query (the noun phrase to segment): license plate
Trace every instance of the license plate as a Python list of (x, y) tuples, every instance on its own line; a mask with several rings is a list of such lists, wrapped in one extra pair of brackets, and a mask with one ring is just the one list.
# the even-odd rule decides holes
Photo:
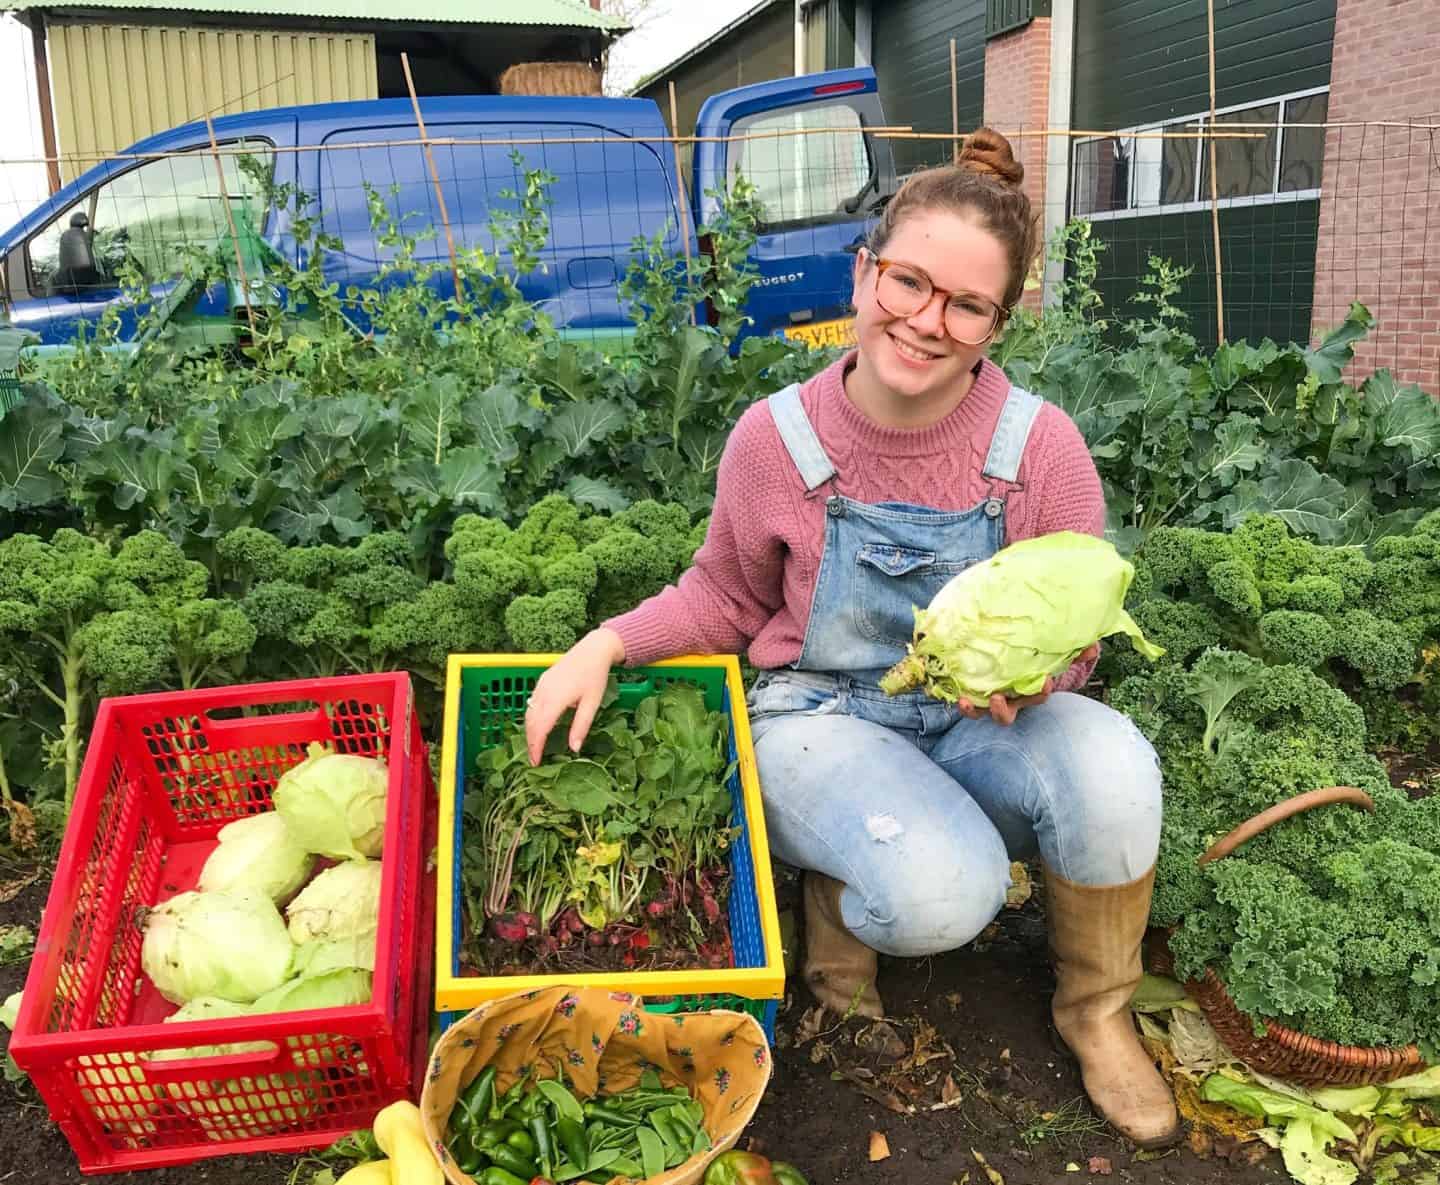
[(856, 345), (853, 320), (843, 319), (790, 326), (782, 332), (787, 339), (805, 342), (813, 347), (837, 346), (844, 347)]

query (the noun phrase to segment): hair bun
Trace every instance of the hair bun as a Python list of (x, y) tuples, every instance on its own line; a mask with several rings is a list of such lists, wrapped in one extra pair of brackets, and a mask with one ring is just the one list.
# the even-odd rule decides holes
[(982, 127), (967, 137), (959, 159), (960, 166), (983, 176), (992, 176), (1008, 186), (1019, 188), (1024, 178), (1024, 167), (1015, 158), (1009, 141), (1002, 135), (987, 127)]

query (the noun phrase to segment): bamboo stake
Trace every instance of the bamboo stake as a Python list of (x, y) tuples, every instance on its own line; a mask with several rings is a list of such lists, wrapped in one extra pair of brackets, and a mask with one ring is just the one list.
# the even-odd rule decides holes
[[(677, 97), (675, 84), (672, 78), (668, 85), (671, 127), (673, 136), (678, 137), (672, 146), (676, 173), (677, 201), (679, 212), (679, 227), (685, 255), (687, 279), (691, 272), (692, 263), (689, 236), (688, 201), (686, 194), (680, 153)], [(692, 305), (691, 312), (691, 323), (696, 325), (696, 311)]]
[(230, 201), (224, 174), (224, 166), (220, 156), (217, 140), (211, 117), (207, 115), (205, 120), (212, 153), (216, 169), (222, 205), (225, 212), (234, 250), (238, 275), (252, 341), (257, 337), (257, 328), (254, 311), (250, 300), (249, 285), (234, 214)]
[[(1218, 200), (1217, 153), (1216, 139), (1212, 134), (1208, 144), (1212, 233), (1215, 258), (1215, 276), (1217, 331), (1218, 344), (1224, 345), (1226, 338), (1224, 324), (1223, 270), (1221, 255), (1221, 241)], [(1207, 0), (1209, 94), (1210, 98), (1210, 127), (1213, 132), (1216, 118), (1216, 66), (1214, 16), (1214, 0)]]
[(952, 164), (958, 164), (960, 156), (960, 147), (958, 113), (958, 89), (957, 44), (956, 39), (952, 37), (949, 42), (950, 60), (950, 88), (952, 123)]
[(420, 132), (421, 142), (432, 178), (451, 260), (456, 303), (462, 302), (462, 287), (453, 233), (446, 206), (442, 186), (425, 126), (413, 80), (407, 52), (401, 52), (401, 61), (416, 121)]

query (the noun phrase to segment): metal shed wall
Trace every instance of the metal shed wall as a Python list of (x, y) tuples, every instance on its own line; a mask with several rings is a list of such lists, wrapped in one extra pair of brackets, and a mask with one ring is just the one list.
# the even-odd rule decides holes
[(374, 35), (296, 30), (253, 30), (83, 23), (51, 23), (47, 31), (62, 172), (67, 182), (93, 163), (149, 135), (200, 117), (275, 106), (373, 98), (378, 94)]

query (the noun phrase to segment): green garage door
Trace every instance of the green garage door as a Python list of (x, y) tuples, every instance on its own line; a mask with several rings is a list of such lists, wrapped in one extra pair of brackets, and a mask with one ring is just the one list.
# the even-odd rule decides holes
[[(872, 56), (887, 123), (912, 126), (916, 132), (948, 132), (951, 127), (950, 39), (957, 41), (957, 64), (959, 125), (962, 132), (980, 125), (983, 110), (986, 0), (878, 0), (873, 4)], [(897, 171), (903, 174), (923, 166), (949, 160), (950, 144), (945, 141), (895, 141), (894, 152)]]

